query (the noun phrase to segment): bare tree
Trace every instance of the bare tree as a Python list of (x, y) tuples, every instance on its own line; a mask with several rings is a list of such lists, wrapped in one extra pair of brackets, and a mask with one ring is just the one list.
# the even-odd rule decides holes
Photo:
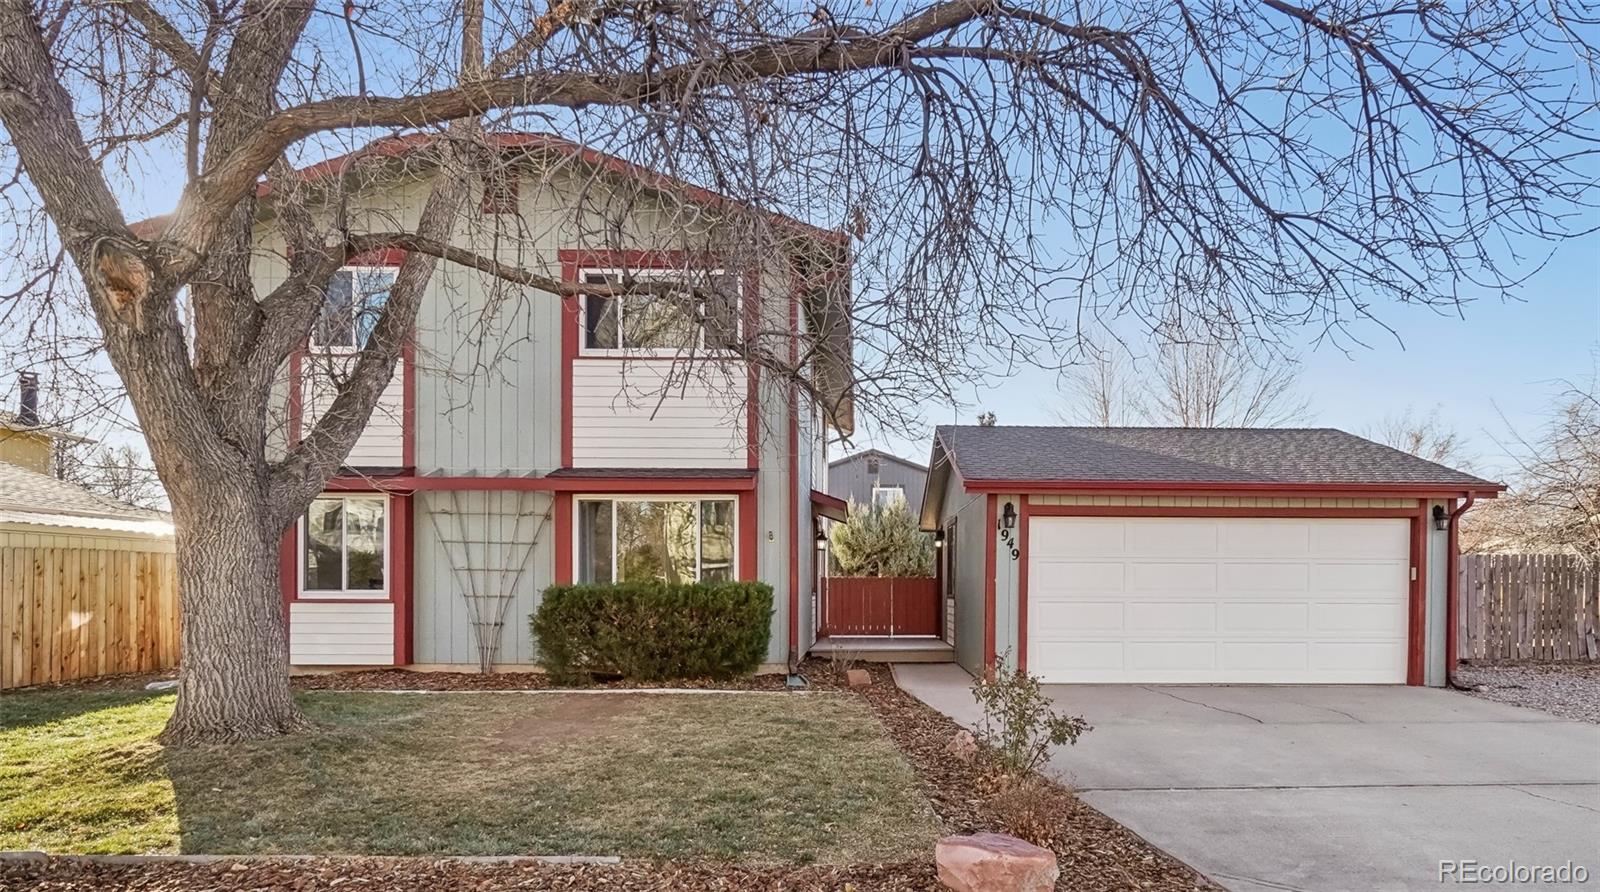
[(1279, 426), (1302, 422), (1309, 416), (1309, 406), (1295, 389), (1300, 367), (1295, 357), (1272, 351), (1259, 351), (1242, 341), (1213, 341), (1171, 340), (1161, 342), (1145, 369), (1115, 349), (1095, 351), (1091, 361), (1069, 368), (1063, 375), (1064, 404), (1056, 412), (1063, 420), (1105, 426), (1137, 424), (1191, 427), (1252, 427)]
[(1462, 529), (1468, 550), (1569, 551), (1600, 560), (1600, 388), (1597, 375), (1585, 382), (1571, 382), (1554, 402), (1546, 425), (1536, 435), (1511, 434), (1517, 469), (1506, 495), (1466, 515), (1469, 523)]
[(1364, 432), (1368, 438), (1436, 463), (1463, 469), (1471, 469), (1472, 461), (1465, 443), (1455, 429), (1442, 421), (1440, 407), (1436, 407), (1426, 414), (1418, 414), (1409, 405), (1403, 412), (1387, 416)]
[[(1216, 3), (938, 0), (808, 6), (773, 2), (612, 2), (320, 5), (307, 0), (127, 0), (115, 3), (0, 0), (0, 124), (5, 128), (0, 223), (18, 262), (7, 282), (6, 325), (34, 328), (42, 317), (104, 353), (126, 387), (175, 512), (184, 620), (179, 698), (166, 741), (227, 740), (282, 733), (305, 725), (290, 696), (275, 544), (356, 442), (413, 328), (424, 287), (442, 260), (549, 296), (573, 293), (570, 282), (492, 250), (459, 246), (469, 185), (491, 175), (499, 156), (485, 134), (552, 127), (637, 164), (718, 190), (734, 243), (762, 253), (795, 240), (769, 213), (785, 211), (846, 232), (812, 272), (850, 260), (860, 402), (892, 420), (897, 406), (953, 393), (999, 362), (1059, 366), (1075, 354), (1082, 320), (1109, 315), (1178, 320), (1226, 340), (1308, 322), (1333, 331), (1393, 300), (1456, 311), (1461, 292), (1514, 295), (1525, 266), (1503, 249), (1507, 235), (1551, 241), (1583, 232), (1594, 124), (1592, 11), (1567, 1), (1450, 5), (1374, 0), (1308, 7), (1278, 0)], [(273, 381), (316, 323), (330, 276), (349, 256), (381, 248), (408, 252), (365, 346), (339, 374), (331, 407), (279, 457), (268, 450)], [(291, 164), (387, 133), (428, 134), (429, 194), (418, 218), (343, 215), (349, 181), (388, 163), (379, 151), (321, 189), (293, 173)], [(133, 228), (123, 203), (138, 178), (156, 175), (184, 184), (172, 214)], [(790, 341), (740, 352), (781, 380), (804, 388), (811, 347)], [(279, 247), (285, 275), (260, 289), (249, 274), (259, 220)]]
[(165, 508), (165, 498), (158, 476), (145, 455), (129, 445), (110, 446), (88, 442), (58, 441), (55, 453), (55, 471), (58, 478), (75, 483), (89, 490), (137, 507), (160, 509)]

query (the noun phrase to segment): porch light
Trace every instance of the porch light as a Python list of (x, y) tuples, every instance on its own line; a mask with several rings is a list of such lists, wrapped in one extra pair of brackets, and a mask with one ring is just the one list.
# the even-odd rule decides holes
[(934, 547), (937, 549), (943, 549), (945, 542), (945, 534), (943, 530), (936, 530), (933, 535), (934, 541)]
[(1007, 501), (1002, 512), (1002, 522), (1003, 528), (1008, 530), (1015, 528), (1017, 517), (1017, 512), (1013, 503)]
[(828, 533), (821, 522), (814, 522), (815, 540), (819, 545), (829, 543), (829, 538)]
[(1435, 505), (1432, 510), (1432, 516), (1435, 529), (1439, 531), (1447, 531), (1449, 526), (1449, 521), (1447, 513), (1443, 506)]

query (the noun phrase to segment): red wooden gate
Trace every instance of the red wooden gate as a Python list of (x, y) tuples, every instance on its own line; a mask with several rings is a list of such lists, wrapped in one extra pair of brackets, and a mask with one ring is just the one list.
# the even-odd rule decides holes
[(829, 577), (825, 579), (822, 635), (897, 636), (936, 636), (940, 634), (940, 599), (936, 577)]

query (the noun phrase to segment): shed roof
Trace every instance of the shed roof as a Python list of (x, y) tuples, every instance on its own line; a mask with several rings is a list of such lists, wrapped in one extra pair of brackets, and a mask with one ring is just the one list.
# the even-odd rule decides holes
[(7, 463), (0, 463), (0, 522), (23, 523), (157, 534), (171, 534), (170, 514), (136, 507), (90, 491), (78, 485)]

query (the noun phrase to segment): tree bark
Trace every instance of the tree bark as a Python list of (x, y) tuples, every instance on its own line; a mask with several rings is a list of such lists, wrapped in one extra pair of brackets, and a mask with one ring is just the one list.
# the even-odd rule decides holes
[(165, 745), (182, 745), (257, 739), (305, 729), (311, 726), (293, 700), (288, 671), (287, 617), (279, 583), (278, 545), (281, 533), (268, 518), (273, 516), (255, 492), (253, 480), (221, 478), (197, 482), (189, 489), (193, 497), (174, 504), (180, 591), (182, 656), (176, 709), (160, 738)]

